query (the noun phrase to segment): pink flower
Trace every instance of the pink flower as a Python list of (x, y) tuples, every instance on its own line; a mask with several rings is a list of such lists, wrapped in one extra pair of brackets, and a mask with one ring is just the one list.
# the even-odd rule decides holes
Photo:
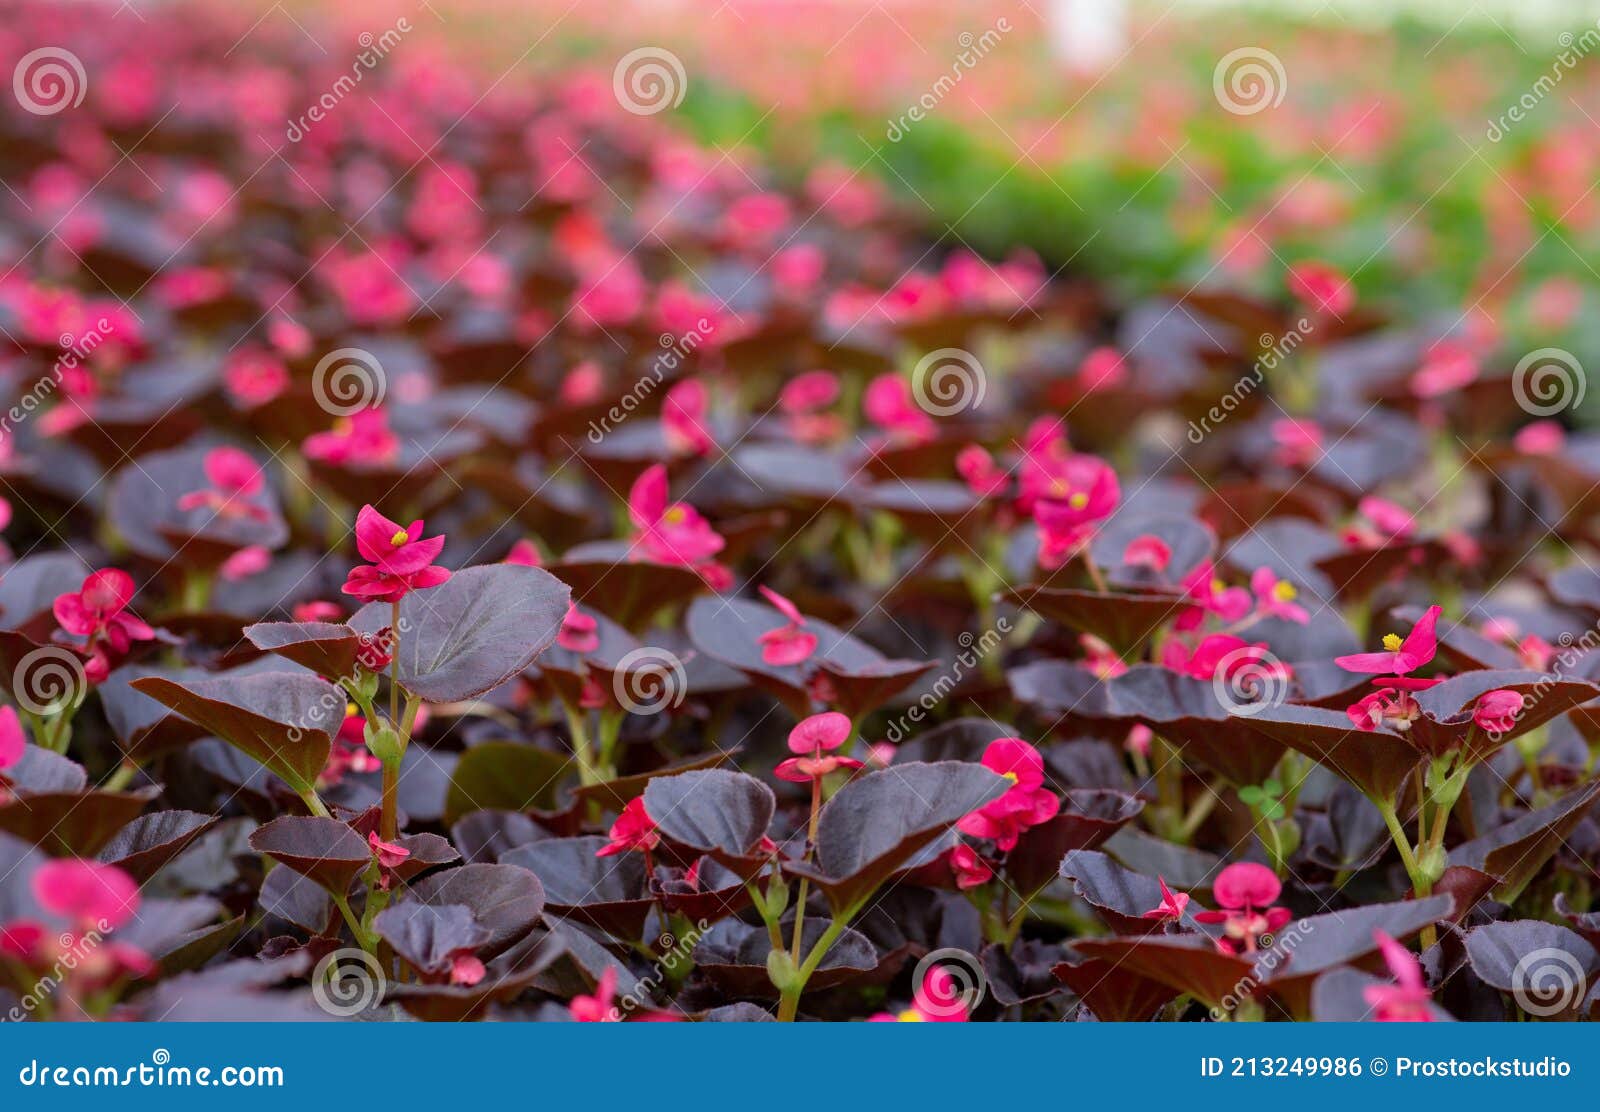
[(1415, 522), (1412, 514), (1396, 504), (1376, 496), (1366, 496), (1358, 502), (1358, 511), (1370, 521), (1382, 535), (1380, 543), (1395, 540), (1402, 540), (1411, 537), (1415, 531)]
[(1513, 446), (1524, 455), (1552, 455), (1559, 454), (1565, 446), (1566, 434), (1562, 426), (1556, 421), (1547, 419), (1533, 422), (1519, 430), (1513, 438)]
[(785, 416), (788, 431), (793, 438), (803, 443), (818, 443), (832, 439), (842, 430), (843, 422), (837, 415), (825, 412), (838, 401), (841, 391), (838, 376), (830, 371), (819, 369), (803, 373), (790, 380), (781, 391), (778, 406)]
[(1157, 907), (1143, 913), (1142, 918), (1162, 920), (1169, 919), (1176, 921), (1181, 919), (1190, 900), (1188, 893), (1173, 893), (1166, 884), (1163, 877), (1157, 876), (1163, 899)]
[(1080, 634), (1078, 640), (1085, 653), (1084, 666), (1101, 680), (1108, 680), (1128, 672), (1128, 666), (1122, 658), (1107, 642), (1090, 634)]
[(1128, 370), (1122, 356), (1115, 348), (1102, 346), (1094, 349), (1087, 354), (1080, 367), (1075, 381), (1085, 393), (1092, 393), (1123, 385), (1127, 378)]
[(1004, 491), (1009, 483), (1009, 478), (1004, 469), (998, 466), (988, 451), (978, 444), (968, 444), (958, 452), (955, 462), (956, 470), (971, 492), (980, 498), (992, 497)]
[(1478, 362), (1471, 350), (1458, 341), (1441, 340), (1430, 348), (1420, 369), (1411, 377), (1410, 388), (1413, 395), (1422, 399), (1433, 399), (1455, 392), (1475, 381), (1479, 373)]
[(1288, 665), (1267, 659), (1271, 656), (1266, 642), (1248, 642), (1238, 636), (1214, 633), (1203, 638), (1192, 649), (1176, 638), (1170, 639), (1163, 645), (1161, 662), (1163, 666), (1200, 680), (1226, 679), (1243, 669), (1252, 668), (1263, 673), (1270, 672), (1288, 679)]
[(502, 562), (521, 566), (542, 567), (542, 558), (536, 543), (523, 537), (514, 543)]
[(609, 966), (600, 974), (594, 995), (581, 994), (574, 996), (568, 1006), (573, 1020), (579, 1022), (618, 1022), (620, 1018), (613, 1004), (617, 979), (615, 968)]
[(1197, 923), (1226, 923), (1224, 937), (1218, 943), (1219, 949), (1229, 953), (1255, 952), (1262, 935), (1274, 933), (1293, 918), (1292, 912), (1285, 908), (1271, 906), (1281, 893), (1281, 883), (1271, 869), (1255, 863), (1241, 862), (1226, 867), (1217, 876), (1213, 884), (1213, 895), (1223, 910), (1198, 912), (1194, 917)]
[(1509, 732), (1516, 724), (1518, 716), (1525, 706), (1524, 697), (1518, 692), (1508, 689), (1497, 689), (1485, 693), (1478, 698), (1473, 711), (1473, 722), (1491, 736), (1497, 736)]
[(481, 960), (469, 952), (453, 955), (450, 976), (451, 985), (471, 986), (480, 983), (486, 974), (486, 968)]
[(807, 621), (789, 599), (765, 586), (759, 586), (759, 592), (788, 619), (786, 625), (762, 633), (757, 639), (762, 646), (762, 658), (765, 663), (776, 666), (790, 666), (799, 664), (810, 658), (817, 648), (818, 640), (817, 635), (803, 631)]
[(1274, 421), (1271, 426), (1271, 434), (1276, 446), (1275, 458), (1281, 465), (1289, 467), (1309, 467), (1316, 463), (1320, 455), (1323, 436), (1321, 428), (1315, 422), (1305, 419), (1281, 418)]
[(1435, 605), (1429, 608), (1404, 639), (1393, 633), (1384, 636), (1384, 652), (1358, 654), (1336, 657), (1336, 663), (1347, 671), (1358, 673), (1406, 675), (1424, 666), (1433, 660), (1437, 650), (1436, 624), (1442, 611), (1441, 606)]
[(706, 424), (709, 403), (707, 388), (699, 379), (691, 378), (677, 383), (666, 393), (661, 417), (663, 433), (672, 453), (699, 456), (706, 455), (715, 448), (716, 443)]
[(1120, 487), (1114, 470), (1097, 457), (1074, 453), (1057, 468), (1048, 486), (1038, 494), (1032, 513), (1039, 530), (1039, 564), (1045, 568), (1058, 567), (1073, 555), (1092, 536), (1095, 526), (1114, 511), (1120, 499)]
[(1130, 728), (1123, 747), (1130, 752), (1146, 758), (1149, 756), (1154, 735), (1150, 727), (1140, 724), (1136, 724)]
[(1263, 566), (1254, 571), (1251, 580), (1251, 591), (1255, 596), (1257, 608), (1263, 616), (1279, 618), (1304, 625), (1309, 622), (1309, 614), (1306, 609), (1293, 601), (1299, 593), (1291, 582), (1279, 579), (1270, 568)]
[(993, 868), (971, 847), (963, 843), (958, 845), (951, 850), (949, 857), (949, 864), (955, 876), (958, 889), (963, 891), (980, 886), (990, 880), (994, 874)]
[(208, 508), (220, 516), (231, 517), (243, 516), (262, 521), (270, 516), (264, 508), (248, 502), (262, 491), (265, 485), (262, 466), (244, 451), (230, 447), (221, 447), (208, 452), (202, 464), (211, 488), (184, 493), (178, 500), (178, 508), (186, 512), (198, 508)]
[(648, 853), (659, 844), (660, 838), (654, 821), (645, 810), (643, 797), (639, 796), (629, 801), (608, 832), (609, 843), (596, 852), (596, 857), (605, 857), (636, 850)]
[(0, 772), (15, 765), (23, 758), (26, 746), (26, 736), (15, 709), (10, 706), (0, 707)]
[(235, 552), (224, 561), (217, 570), (219, 575), (224, 581), (234, 582), (249, 578), (267, 569), (271, 563), (271, 554), (264, 546), (248, 546)]
[(289, 388), (289, 373), (283, 362), (269, 353), (258, 349), (243, 349), (234, 354), (228, 361), (224, 370), (225, 387), (232, 401), (242, 409), (253, 409), (274, 400)]
[(309, 459), (341, 466), (379, 466), (394, 463), (399, 457), (400, 446), (398, 438), (389, 427), (386, 415), (381, 408), (368, 408), (336, 421), (331, 431), (311, 435), (302, 443), (302, 453)]
[(128, 652), (133, 642), (152, 640), (155, 635), (151, 627), (131, 613), (124, 613), (135, 592), (133, 580), (126, 572), (113, 568), (96, 571), (86, 577), (78, 593), (65, 593), (54, 599), (53, 612), (62, 629), (67, 633), (87, 637), (91, 660), (85, 665), (87, 678), (97, 683), (104, 679), (113, 665), (113, 657), (120, 657)]
[(402, 846), (382, 840), (375, 830), (368, 835), (369, 847), (382, 869), (391, 870), (398, 868), (411, 856), (410, 851)]
[(1216, 575), (1214, 564), (1208, 560), (1198, 565), (1181, 580), (1186, 596), (1196, 604), (1196, 609), (1181, 614), (1175, 623), (1175, 628), (1181, 632), (1190, 632), (1200, 628), (1209, 613), (1226, 623), (1238, 622), (1248, 614), (1252, 605), (1251, 594), (1242, 588), (1230, 588)]
[(1165, 572), (1170, 563), (1172, 555), (1170, 547), (1160, 538), (1151, 534), (1143, 534), (1130, 541), (1124, 550), (1122, 557), (1124, 566), (1145, 568), (1157, 573)]
[(1342, 317), (1355, 308), (1356, 296), (1354, 288), (1344, 274), (1328, 264), (1314, 261), (1305, 261), (1290, 268), (1287, 277), (1288, 288), (1302, 304), (1318, 313)]
[(914, 994), (911, 1007), (898, 1013), (877, 1013), (869, 1018), (869, 1022), (967, 1022), (969, 1017), (966, 998), (950, 972), (944, 966), (936, 964), (928, 969), (922, 983)]
[(1358, 729), (1372, 732), (1380, 727), (1403, 732), (1421, 715), (1421, 709), (1411, 692), (1424, 690), (1442, 681), (1438, 679), (1417, 679), (1410, 677), (1393, 677), (1388, 679), (1373, 681), (1376, 690), (1346, 709), (1347, 716)]
[(937, 427), (931, 416), (915, 404), (910, 386), (900, 375), (890, 372), (874, 378), (868, 385), (863, 396), (863, 412), (875, 424), (889, 433), (894, 439), (915, 443), (930, 441), (937, 435)]
[(701, 567), (725, 547), (725, 541), (694, 508), (684, 503), (669, 503), (667, 472), (663, 464), (654, 464), (638, 477), (629, 492), (629, 515), (639, 533), (636, 542), (650, 558), (663, 563)]
[(802, 719), (791, 731), (788, 737), (788, 748), (795, 756), (780, 763), (774, 773), (778, 778), (791, 782), (804, 783), (820, 779), (840, 769), (853, 770), (863, 767), (863, 762), (852, 758), (837, 756), (824, 756), (842, 747), (852, 734), (853, 726), (848, 716), (837, 712), (825, 712)]
[(957, 828), (975, 837), (992, 839), (1003, 852), (1014, 848), (1022, 832), (1053, 817), (1059, 811), (1060, 799), (1043, 786), (1044, 772), (1043, 760), (1037, 749), (1019, 738), (999, 738), (988, 744), (982, 759), (982, 765), (1011, 781), (1011, 787), (1001, 796), (961, 819)]
[(339, 622), (343, 620), (344, 611), (338, 604), (325, 600), (312, 600), (295, 605), (291, 613), (296, 622)]
[(1379, 1022), (1432, 1022), (1431, 995), (1426, 986), (1420, 964), (1411, 953), (1383, 931), (1374, 929), (1373, 935), (1396, 983), (1391, 985), (1371, 985), (1363, 988), (1363, 997), (1374, 1012), (1374, 1019)]
[(41, 865), (32, 878), (33, 892), (40, 905), (50, 913), (71, 920), (77, 928), (107, 931), (121, 926), (135, 915), (140, 905), (140, 893), (137, 885), (130, 876), (117, 867), (79, 859), (59, 859)]
[(369, 564), (352, 567), (342, 590), (348, 594), (378, 601), (397, 602), (411, 591), (437, 586), (447, 581), (451, 572), (432, 563), (442, 550), (445, 540), (444, 536), (422, 539), (423, 521), (419, 519), (406, 528), (385, 517), (369, 504), (359, 510), (355, 530), (358, 552)]
[(569, 606), (556, 639), (560, 647), (569, 651), (581, 654), (593, 652), (599, 648), (598, 624), (595, 618), (580, 611), (576, 602), (569, 602)]

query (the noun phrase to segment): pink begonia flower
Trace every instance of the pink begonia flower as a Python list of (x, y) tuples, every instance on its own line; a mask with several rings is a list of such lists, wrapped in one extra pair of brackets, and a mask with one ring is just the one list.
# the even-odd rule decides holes
[(600, 645), (597, 619), (579, 610), (577, 602), (570, 602), (557, 636), (557, 643), (562, 648), (575, 653), (582, 654), (596, 651)]
[(932, 417), (915, 403), (910, 385), (898, 374), (891, 372), (875, 377), (867, 386), (863, 396), (863, 411), (868, 419), (898, 440), (916, 443), (932, 440), (937, 434), (937, 426)]
[(1159, 574), (1166, 571), (1170, 564), (1172, 556), (1171, 548), (1160, 538), (1151, 534), (1143, 534), (1136, 537), (1125, 546), (1122, 556), (1123, 566), (1144, 568)]
[(514, 542), (502, 563), (521, 566), (542, 567), (542, 557), (536, 544), (531, 540), (523, 538)]
[(264, 468), (247, 453), (233, 447), (220, 447), (207, 453), (202, 464), (211, 488), (187, 492), (178, 499), (178, 508), (186, 512), (198, 508), (206, 508), (223, 517), (249, 517), (256, 520), (265, 520), (271, 517), (266, 508), (249, 502), (265, 488)]
[(639, 476), (630, 489), (628, 504), (630, 518), (638, 533), (636, 543), (650, 559), (663, 563), (689, 566), (703, 572), (711, 565), (710, 559), (725, 547), (725, 541), (694, 508), (685, 503), (669, 503), (667, 471), (663, 464), (654, 464)]
[(1271, 906), (1281, 893), (1281, 883), (1271, 869), (1255, 863), (1241, 862), (1226, 866), (1213, 881), (1213, 895), (1222, 910), (1198, 912), (1194, 917), (1196, 922), (1207, 924), (1225, 923), (1224, 937), (1218, 940), (1218, 948), (1227, 953), (1249, 953), (1257, 950), (1261, 936), (1277, 932), (1294, 917), (1290, 909)]
[(787, 743), (790, 751), (797, 755), (780, 763), (775, 770), (775, 776), (789, 782), (805, 783), (820, 779), (840, 769), (854, 770), (865, 766), (860, 760), (830, 754), (843, 746), (852, 734), (853, 727), (849, 717), (839, 712), (825, 712), (802, 719), (790, 732)]
[(757, 589), (787, 620), (786, 625), (761, 633), (757, 639), (762, 648), (762, 658), (765, 663), (776, 666), (790, 666), (799, 664), (810, 658), (817, 648), (818, 640), (817, 635), (805, 631), (806, 619), (788, 598), (765, 586), (761, 586)]
[(486, 974), (486, 968), (481, 960), (469, 951), (452, 956), (450, 979), (451, 985), (472, 986), (481, 982)]
[(877, 1013), (869, 1017), (869, 1022), (968, 1022), (969, 1016), (966, 998), (950, 971), (941, 965), (936, 964), (929, 968), (913, 998), (912, 1007), (897, 1013)]
[(599, 400), (604, 390), (605, 382), (605, 373), (598, 363), (586, 360), (577, 364), (565, 375), (559, 389), (560, 398), (565, 403), (576, 406), (590, 404)]
[(834, 405), (842, 394), (838, 376), (832, 371), (817, 369), (800, 374), (787, 382), (779, 394), (779, 408), (788, 415), (810, 414)]
[(337, 420), (331, 431), (311, 435), (302, 443), (302, 452), (308, 459), (341, 466), (351, 465), (376, 466), (392, 464), (399, 458), (400, 440), (389, 427), (386, 414), (375, 406)]
[(1415, 532), (1415, 517), (1408, 511), (1394, 503), (1376, 496), (1365, 496), (1358, 502), (1358, 511), (1370, 521), (1388, 540), (1409, 539)]
[(994, 460), (990, 453), (980, 445), (969, 443), (958, 452), (955, 462), (956, 471), (973, 494), (980, 498), (990, 498), (1004, 491), (1009, 484), (1009, 476)]
[(0, 710), (0, 772), (15, 765), (23, 758), (26, 746), (26, 736), (15, 709), (10, 706), (2, 706)]
[(1478, 361), (1471, 350), (1458, 341), (1440, 340), (1427, 352), (1422, 366), (1410, 379), (1410, 389), (1415, 398), (1434, 399), (1457, 391), (1476, 380), (1479, 373)]
[(792, 299), (798, 299), (808, 294), (816, 288), (826, 271), (826, 253), (815, 244), (796, 244), (778, 251), (770, 260), (767, 268), (780, 295)]
[(963, 891), (978, 887), (993, 878), (994, 871), (991, 865), (986, 861), (971, 847), (963, 843), (951, 849), (948, 861), (956, 880), (957, 888)]
[(1001, 796), (962, 818), (957, 825), (960, 830), (975, 837), (994, 840), (1002, 852), (1014, 848), (1022, 832), (1051, 818), (1059, 811), (1060, 799), (1043, 786), (1044, 772), (1043, 760), (1037, 749), (1020, 738), (999, 738), (987, 745), (981, 764), (1011, 781), (1011, 787)]
[(1102, 680), (1108, 680), (1128, 672), (1128, 666), (1119, 654), (1105, 641), (1091, 634), (1080, 634), (1078, 640), (1085, 654), (1083, 663), (1085, 668)]
[(1316, 422), (1307, 419), (1281, 418), (1273, 421), (1270, 431), (1275, 445), (1274, 458), (1281, 466), (1305, 468), (1312, 466), (1320, 459), (1323, 437), (1322, 430)]
[(1158, 881), (1162, 895), (1162, 901), (1158, 906), (1143, 913), (1142, 917), (1148, 919), (1164, 920), (1169, 919), (1176, 921), (1181, 919), (1190, 901), (1190, 896), (1184, 892), (1173, 893), (1165, 883), (1164, 877), (1158, 876)]
[(1335, 658), (1335, 662), (1345, 670), (1357, 673), (1389, 675), (1406, 675), (1432, 662), (1437, 650), (1436, 624), (1442, 612), (1442, 606), (1434, 605), (1427, 610), (1403, 640), (1393, 632), (1383, 637), (1384, 651), (1380, 652), (1348, 655)]
[(31, 879), (33, 892), (41, 907), (53, 914), (69, 920), (79, 929), (113, 930), (129, 921), (137, 913), (141, 900), (138, 886), (130, 876), (117, 867), (79, 859), (57, 859), (40, 866)]
[(617, 976), (615, 968), (608, 965), (600, 975), (593, 995), (581, 994), (574, 996), (569, 1005), (572, 1020), (579, 1022), (617, 1022), (621, 1019), (614, 1005)]
[(374, 830), (368, 834), (369, 847), (382, 869), (391, 870), (399, 867), (411, 856), (410, 851), (402, 846), (382, 840)]
[(643, 797), (639, 796), (629, 801), (609, 830), (607, 845), (596, 851), (596, 857), (605, 857), (636, 850), (648, 853), (659, 844), (660, 838), (654, 821), (645, 810)]
[(437, 586), (447, 581), (451, 573), (445, 568), (432, 563), (444, 547), (444, 536), (422, 539), (423, 521), (419, 519), (404, 527), (386, 517), (369, 504), (359, 510), (355, 530), (358, 552), (369, 563), (352, 567), (342, 589), (344, 593), (378, 601), (397, 602), (411, 591)]
[(339, 622), (343, 620), (344, 609), (336, 603), (326, 600), (312, 600), (296, 604), (292, 611), (293, 619), (298, 622)]
[(1124, 748), (1130, 752), (1147, 759), (1150, 753), (1154, 734), (1150, 727), (1140, 724), (1135, 724), (1130, 730), (1124, 742)]
[(1200, 680), (1226, 679), (1242, 669), (1252, 668), (1288, 679), (1290, 666), (1281, 662), (1269, 661), (1271, 655), (1266, 642), (1249, 642), (1237, 636), (1225, 634), (1212, 634), (1203, 638), (1192, 648), (1176, 637), (1163, 644), (1160, 663), (1165, 667)]
[(1497, 689), (1485, 693), (1479, 697), (1474, 706), (1472, 717), (1475, 724), (1492, 736), (1502, 735), (1515, 727), (1518, 718), (1525, 705), (1524, 695), (1516, 691), (1508, 689)]
[(1187, 598), (1196, 605), (1180, 614), (1173, 625), (1178, 632), (1192, 632), (1200, 628), (1209, 614), (1226, 623), (1238, 622), (1249, 613), (1253, 601), (1250, 593), (1243, 588), (1227, 586), (1224, 581), (1217, 577), (1214, 564), (1206, 559), (1185, 575), (1181, 583)]
[(1096, 456), (1074, 453), (1058, 470), (1045, 490), (1035, 498), (1032, 513), (1039, 532), (1039, 565), (1048, 569), (1058, 567), (1073, 556), (1091, 537), (1096, 526), (1115, 510), (1120, 499), (1120, 487), (1114, 470)]
[(669, 449), (674, 454), (702, 456), (712, 451), (717, 443), (708, 428), (709, 394), (704, 383), (695, 377), (678, 383), (668, 390), (664, 400), (661, 418), (662, 430)]
[(1565, 448), (1566, 432), (1557, 421), (1547, 419), (1533, 422), (1519, 430), (1513, 438), (1513, 445), (1517, 451), (1525, 455), (1557, 455)]
[(1356, 306), (1356, 295), (1354, 287), (1342, 272), (1328, 264), (1314, 261), (1306, 261), (1290, 267), (1286, 281), (1291, 292), (1302, 304), (1316, 312), (1341, 317), (1347, 314)]
[(1369, 732), (1381, 727), (1403, 732), (1421, 715), (1421, 709), (1412, 693), (1434, 686), (1443, 679), (1418, 679), (1411, 677), (1392, 677), (1373, 681), (1375, 691), (1346, 708), (1347, 715), (1357, 728)]
[(265, 547), (256, 545), (240, 549), (228, 557), (218, 568), (218, 574), (224, 581), (235, 582), (252, 577), (267, 569), (271, 563), (271, 553)]
[(1373, 936), (1396, 983), (1389, 985), (1371, 985), (1363, 988), (1363, 997), (1373, 1012), (1374, 1020), (1380, 1022), (1432, 1022), (1431, 994), (1426, 985), (1420, 964), (1408, 950), (1383, 931), (1374, 929)]
[(1292, 583), (1278, 578), (1270, 568), (1264, 566), (1258, 568), (1251, 576), (1251, 591), (1255, 596), (1257, 608), (1263, 616), (1279, 618), (1303, 625), (1308, 623), (1310, 616), (1307, 610), (1294, 602), (1299, 593)]
[(269, 402), (283, 394), (291, 384), (287, 367), (281, 360), (269, 353), (256, 349), (242, 349), (229, 358), (224, 369), (224, 384), (229, 397), (241, 409), (253, 409)]
[(1091, 350), (1085, 357), (1079, 368), (1075, 381), (1085, 393), (1092, 393), (1124, 385), (1128, 376), (1128, 369), (1123, 357), (1115, 348), (1102, 346)]
[(112, 568), (94, 571), (84, 580), (79, 592), (58, 595), (53, 604), (53, 613), (62, 629), (68, 633), (85, 637), (91, 658), (85, 665), (85, 676), (94, 684), (103, 681), (119, 658), (127, 653), (135, 641), (154, 640), (155, 631), (135, 615), (125, 612), (135, 592), (132, 577), (119, 569)]

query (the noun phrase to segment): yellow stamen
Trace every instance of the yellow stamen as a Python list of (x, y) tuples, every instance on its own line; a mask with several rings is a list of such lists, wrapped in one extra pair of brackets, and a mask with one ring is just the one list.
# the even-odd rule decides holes
[(399, 547), (405, 544), (409, 539), (409, 533), (405, 530), (397, 530), (391, 538), (391, 544), (395, 547)]
[(687, 515), (685, 509), (680, 505), (673, 505), (664, 512), (663, 516), (663, 520), (670, 524), (676, 525), (681, 523), (686, 519)]
[(353, 702), (347, 702), (346, 713), (346, 717), (352, 717), (357, 715), (359, 711), (358, 706)]
[(1088, 495), (1082, 492), (1074, 492), (1068, 500), (1069, 504), (1073, 509), (1082, 510), (1088, 503)]
[(1403, 644), (1403, 639), (1397, 634), (1391, 633), (1384, 636), (1382, 643), (1386, 650), (1392, 652), (1398, 652), (1401, 648)]
[(1272, 595), (1276, 600), (1285, 602), (1291, 601), (1297, 597), (1298, 592), (1295, 586), (1288, 581), (1280, 580), (1275, 583), (1272, 589)]
[(1213, 593), (1222, 593), (1226, 588), (1226, 583), (1219, 578), (1214, 578), (1211, 582), (1211, 589)]
[(1019, 777), (1017, 773), (1013, 771), (1008, 771), (1002, 774), (1004, 778), (1013, 783), (1017, 783), (1019, 781)]
[(923, 1022), (924, 1018), (920, 1013), (913, 1009), (907, 1009), (898, 1014), (896, 1018), (898, 1022)]

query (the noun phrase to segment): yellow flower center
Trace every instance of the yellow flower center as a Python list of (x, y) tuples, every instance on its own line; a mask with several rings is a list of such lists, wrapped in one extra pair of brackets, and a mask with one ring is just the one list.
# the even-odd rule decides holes
[(1382, 643), (1386, 650), (1392, 652), (1398, 652), (1401, 648), (1403, 644), (1403, 639), (1397, 634), (1391, 633), (1384, 636)]
[(1225, 582), (1219, 578), (1214, 578), (1211, 582), (1211, 590), (1213, 594), (1223, 592), (1226, 588)]
[(398, 530), (391, 536), (391, 545), (398, 548), (408, 542), (409, 536), (407, 530)]
[(1079, 492), (1074, 492), (1068, 500), (1069, 505), (1074, 509), (1081, 510), (1087, 505), (1088, 499), (1087, 493)]
[(914, 1009), (907, 1009), (898, 1014), (896, 1018), (897, 1022), (923, 1022), (924, 1020), (922, 1015)]
[(1016, 783), (1019, 781), (1019, 777), (1017, 773), (1013, 771), (1008, 771), (1003, 773), (1003, 777), (1012, 783)]
[(1280, 580), (1275, 583), (1272, 589), (1272, 596), (1279, 601), (1287, 602), (1296, 598), (1298, 593), (1294, 585), (1288, 581)]
[(359, 711), (358, 706), (353, 702), (348, 702), (345, 713), (346, 713), (346, 717), (352, 717), (357, 715)]
[(353, 421), (348, 418), (338, 418), (334, 423), (333, 430), (336, 434), (342, 437), (348, 437), (353, 431)]
[(680, 505), (674, 505), (666, 510), (663, 516), (663, 520), (669, 524), (676, 525), (681, 523), (686, 520), (687, 514), (684, 508)]

